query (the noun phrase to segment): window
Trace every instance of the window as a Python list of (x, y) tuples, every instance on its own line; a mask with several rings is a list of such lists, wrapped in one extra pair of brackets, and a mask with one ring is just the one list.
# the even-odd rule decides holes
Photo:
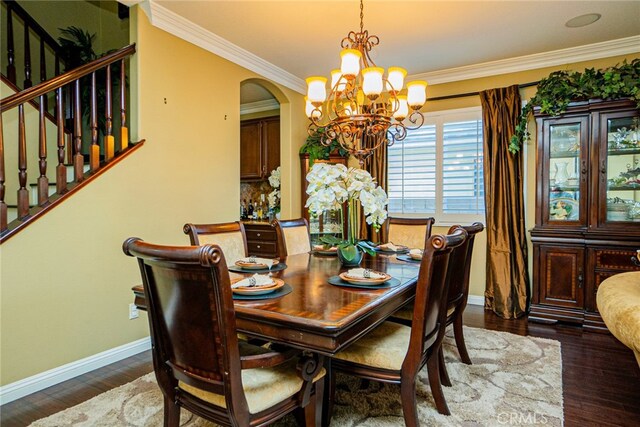
[(425, 123), (419, 130), (409, 131), (404, 141), (397, 142), (388, 149), (388, 177), (389, 213), (393, 216), (416, 216), (433, 215), (440, 225), (468, 222), (484, 219), (483, 148), (481, 110), (478, 106), (468, 109), (444, 111), (425, 115)]

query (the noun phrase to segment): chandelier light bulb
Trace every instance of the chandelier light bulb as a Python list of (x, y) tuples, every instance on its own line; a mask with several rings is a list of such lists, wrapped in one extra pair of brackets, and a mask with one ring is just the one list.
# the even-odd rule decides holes
[(409, 109), (408, 108), (407, 96), (402, 95), (398, 95), (397, 97), (391, 98), (391, 102), (392, 106), (393, 116), (397, 121), (401, 121), (407, 117)]
[(362, 70), (363, 80), (363, 84), (362, 86), (364, 94), (370, 99), (373, 100), (377, 98), (382, 92), (383, 88), (383, 81), (382, 77), (384, 72), (384, 69), (380, 67), (369, 67)]
[(342, 93), (345, 89), (346, 85), (346, 81), (342, 78), (342, 73), (340, 69), (334, 69), (331, 73), (332, 80), (331, 81), (331, 86), (332, 90), (334, 90), (339, 93)]
[(306, 79), (306, 81), (308, 86), (307, 95), (309, 101), (315, 106), (319, 106), (325, 101), (327, 96), (326, 89), (326, 85), (327, 79), (324, 77), (310, 77)]
[(423, 81), (415, 81), (407, 83), (407, 101), (409, 106), (414, 109), (418, 109), (422, 107), (426, 101), (426, 92), (427, 82)]
[(356, 49), (343, 49), (341, 52), (341, 74), (347, 78), (354, 78), (357, 76), (360, 69), (360, 61), (362, 57), (362, 53)]
[(407, 75), (407, 71), (403, 68), (399, 67), (390, 67), (388, 70), (388, 75), (386, 87), (387, 91), (391, 93), (398, 93), (403, 89), (404, 79)]
[(347, 101), (345, 101), (342, 106), (343, 108), (343, 115), (345, 116), (349, 116), (353, 115), (353, 111), (352, 107), (351, 102)]

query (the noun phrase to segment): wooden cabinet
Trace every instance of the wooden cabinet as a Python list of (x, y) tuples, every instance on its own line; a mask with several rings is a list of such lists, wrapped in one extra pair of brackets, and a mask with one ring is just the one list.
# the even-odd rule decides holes
[(263, 180), (268, 178), (272, 170), (276, 169), (280, 164), (280, 120), (279, 116), (243, 121), (241, 123), (241, 150), (241, 180)]
[(604, 279), (618, 273), (640, 269), (631, 262), (631, 258), (640, 246), (640, 112), (632, 102), (593, 100), (571, 104), (566, 113), (560, 117), (551, 117), (536, 112), (538, 132), (536, 208), (536, 225), (531, 231), (534, 253), (534, 280), (530, 321), (565, 322), (582, 325), (588, 330), (607, 331), (597, 311), (596, 300), (597, 288)]
[(244, 226), (245, 230), (249, 255), (270, 258), (276, 258), (278, 253), (277, 248), (277, 242), (275, 229), (267, 222), (244, 222)]
[[(306, 193), (307, 185), (306, 176), (310, 169), (309, 154), (300, 154), (302, 186), (301, 184), (302, 194), (301, 193), (302, 208), (302, 214), (309, 224), (311, 245), (323, 243), (319, 240), (322, 236), (331, 235), (341, 238), (345, 237), (346, 230), (343, 230), (343, 224), (347, 224), (346, 209), (342, 209), (342, 219), (340, 210), (327, 211), (321, 215), (314, 217), (309, 214), (308, 208), (305, 207), (308, 197)], [(337, 154), (332, 154), (328, 160), (316, 160), (316, 162), (334, 164), (342, 164), (347, 166), (348, 161), (348, 157), (344, 157)]]

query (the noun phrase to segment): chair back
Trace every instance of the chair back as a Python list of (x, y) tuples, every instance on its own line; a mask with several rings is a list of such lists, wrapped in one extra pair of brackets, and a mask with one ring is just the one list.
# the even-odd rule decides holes
[(282, 220), (275, 219), (272, 224), (276, 231), (278, 256), (282, 259), (289, 255), (293, 255), (303, 253), (308, 253), (311, 249), (308, 221), (304, 218), (298, 219)]
[(416, 248), (423, 249), (426, 242), (425, 236), (429, 238), (432, 232), (432, 228), (435, 221), (434, 217), (422, 218), (405, 218), (389, 217), (387, 223), (387, 231), (388, 241), (398, 245), (404, 245), (410, 248)]
[(452, 226), (449, 230), (449, 235), (459, 229), (465, 230), (468, 236), (464, 243), (452, 251), (450, 264), (456, 268), (451, 268), (448, 273), (448, 302), (447, 307), (451, 308), (461, 304), (466, 306), (466, 301), (468, 296), (471, 264), (475, 235), (484, 230), (484, 224), (477, 222), (469, 226)]
[(136, 238), (128, 238), (123, 245), (124, 254), (138, 258), (147, 305), (155, 373), (160, 387), (167, 398), (175, 402), (179, 381), (206, 391), (225, 396), (228, 408), (233, 412), (247, 413), (248, 409), (241, 381), (241, 366), (231, 285), (224, 254), (218, 245), (210, 245), (183, 247), (155, 245)]
[(439, 333), (446, 320), (447, 273), (451, 251), (463, 244), (466, 239), (466, 232), (460, 228), (452, 234), (431, 236), (426, 242), (417, 283), (409, 349), (402, 368), (412, 370), (419, 369), (426, 360), (429, 350), (443, 338)]
[(248, 249), (244, 227), (240, 221), (233, 222), (212, 224), (194, 224), (188, 223), (184, 225), (183, 229), (184, 233), (189, 235), (191, 245), (197, 246), (207, 244), (216, 244), (221, 248), (225, 256), (228, 265), (232, 265), (238, 260), (248, 256)]

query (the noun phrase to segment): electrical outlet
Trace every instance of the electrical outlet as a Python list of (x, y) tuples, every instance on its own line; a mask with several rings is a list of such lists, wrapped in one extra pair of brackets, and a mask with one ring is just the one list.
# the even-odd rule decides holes
[(134, 303), (130, 303), (132, 304), (129, 304), (129, 319), (135, 319), (139, 317), (139, 314), (138, 309)]

